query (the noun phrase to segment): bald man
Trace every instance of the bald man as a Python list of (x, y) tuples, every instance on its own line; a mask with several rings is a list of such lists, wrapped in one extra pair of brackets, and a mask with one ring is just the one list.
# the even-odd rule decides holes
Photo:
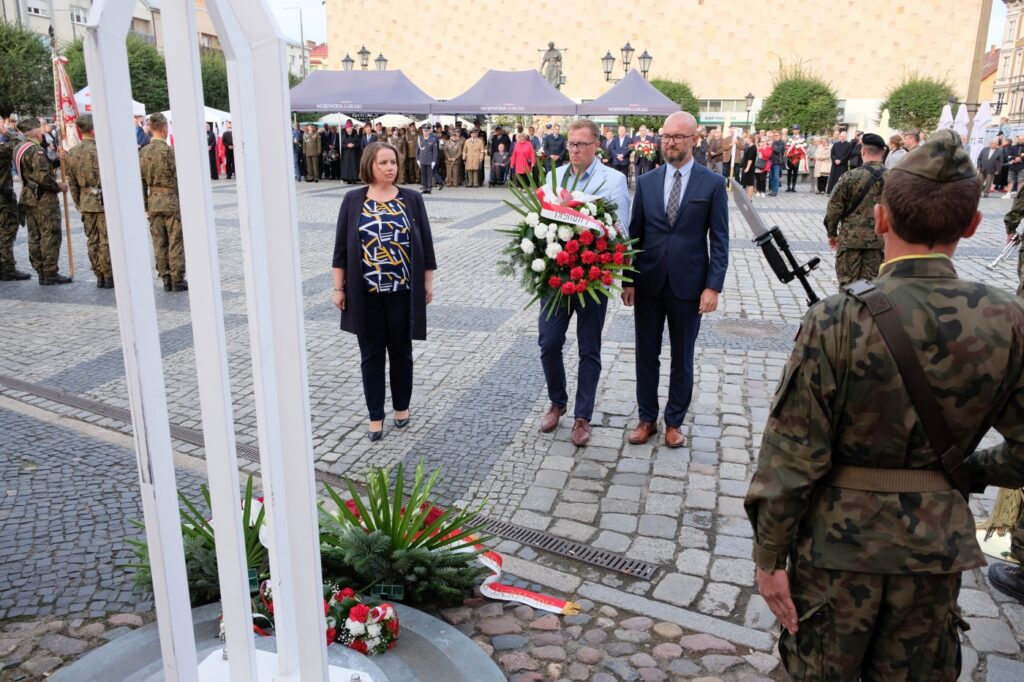
[(681, 429), (692, 396), (694, 349), (702, 315), (716, 310), (728, 263), (728, 201), (724, 178), (694, 161), (692, 150), (699, 141), (697, 120), (688, 112), (677, 112), (666, 119), (661, 140), (662, 166), (638, 177), (628, 233), (640, 251), (634, 264), (633, 286), (623, 287), (622, 302), (627, 306), (635, 306), (636, 368), (639, 423), (628, 436), (632, 444), (644, 444), (658, 429), (661, 340), (667, 320), (670, 329), (671, 365), (668, 400), (664, 412), (665, 430), (664, 445), (675, 449), (687, 443)]

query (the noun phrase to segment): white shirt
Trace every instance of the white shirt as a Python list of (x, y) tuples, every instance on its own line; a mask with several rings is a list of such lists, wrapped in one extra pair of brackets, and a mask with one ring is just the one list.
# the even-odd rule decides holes
[[(596, 194), (616, 204), (616, 215), (624, 233), (628, 233), (630, 218), (631, 204), (625, 175), (603, 164), (595, 157), (594, 162), (580, 175), (576, 190)], [(556, 180), (559, 188), (566, 173), (570, 173), (570, 181), (567, 186), (572, 187), (573, 172), (571, 164), (566, 164), (556, 169)]]
[[(666, 214), (668, 213), (668, 203), (674, 180), (675, 173), (677, 169), (670, 164), (665, 164), (664, 194), (663, 195)], [(679, 168), (681, 185), (680, 200), (680, 204), (685, 194), (688, 182), (694, 164), (694, 160), (691, 155), (690, 160)]]

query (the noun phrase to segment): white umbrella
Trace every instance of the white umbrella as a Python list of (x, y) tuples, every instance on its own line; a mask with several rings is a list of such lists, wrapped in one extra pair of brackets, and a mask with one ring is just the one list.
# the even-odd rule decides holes
[(887, 143), (891, 133), (891, 129), (889, 124), (890, 116), (890, 112), (888, 108), (885, 108), (882, 113), (879, 125), (879, 134)]
[[(87, 86), (73, 95), (80, 114), (93, 114), (93, 109), (92, 100), (90, 87)], [(144, 104), (133, 100), (133, 115), (142, 116), (146, 115), (146, 109)]]
[(950, 105), (946, 104), (943, 108), (940, 117), (937, 130), (946, 129), (952, 129), (954, 121)]
[[(210, 107), (204, 106), (204, 121), (208, 123), (221, 124), (231, 119), (230, 113)], [(162, 113), (168, 122), (173, 122), (173, 114), (171, 110), (167, 110)]]
[(363, 123), (358, 120), (341, 113), (333, 113), (324, 116), (318, 119), (318, 122), (327, 125), (344, 126), (348, 121), (352, 121), (353, 125), (357, 128), (362, 128)]
[(372, 120), (371, 122), (374, 126), (379, 123), (385, 128), (400, 127), (405, 127), (414, 122), (414, 119), (400, 114), (386, 114)]
[(969, 151), (973, 162), (978, 158), (985, 146), (985, 140), (987, 129), (990, 123), (991, 117), (991, 109), (989, 101), (981, 104), (975, 115), (971, 131), (969, 143)]
[(953, 130), (959, 134), (962, 139), (967, 139), (968, 133), (969, 116), (967, 112), (967, 108), (965, 104), (961, 103), (956, 114), (953, 125)]

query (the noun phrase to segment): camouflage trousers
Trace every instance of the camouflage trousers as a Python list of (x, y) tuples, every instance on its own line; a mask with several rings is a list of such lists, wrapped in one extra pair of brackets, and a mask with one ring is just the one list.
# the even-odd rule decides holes
[(0, 273), (5, 273), (17, 269), (13, 251), (13, 245), (16, 239), (18, 228), (17, 204), (0, 204)]
[(840, 246), (836, 255), (836, 272), (840, 288), (860, 279), (872, 280), (877, 277), (884, 258), (883, 251), (879, 249), (859, 249)]
[(824, 569), (799, 564), (791, 572), (791, 591), (800, 620), (796, 635), (783, 631), (779, 646), (783, 663), (794, 680), (810, 682), (855, 682), (859, 680), (883, 682), (953, 682), (958, 678), (961, 666), (959, 631), (966, 628), (957, 607), (961, 578), (960, 573), (940, 575), (886, 575)]
[(88, 253), (93, 272), (98, 276), (105, 278), (112, 278), (112, 273), (106, 223), (104, 214), (87, 212), (82, 214), (84, 229), (87, 239), (87, 245)]
[(28, 244), (30, 263), (34, 270), (41, 276), (49, 276), (57, 273), (59, 269), (58, 263), (62, 240), (60, 207), (55, 198), (54, 201), (26, 207)]
[(1024, 297), (1024, 248), (1022, 248), (1019, 253), (1018, 260), (1018, 274), (1020, 283), (1017, 292), (1018, 296)]
[(185, 280), (185, 257), (180, 213), (150, 213), (150, 226), (157, 271), (161, 278), (170, 277), (175, 283)]

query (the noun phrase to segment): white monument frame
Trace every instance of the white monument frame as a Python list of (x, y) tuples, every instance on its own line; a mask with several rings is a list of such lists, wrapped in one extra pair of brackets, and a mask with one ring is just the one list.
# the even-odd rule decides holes
[[(232, 113), (242, 246), (262, 474), (270, 536), (270, 561), (275, 591), (276, 681), (325, 682), (328, 678), (297, 230), (297, 216), (292, 169), (285, 42), (264, 0), (206, 0), (227, 58)], [(85, 40), (86, 65), (96, 107), (94, 117), (121, 332), (165, 677), (169, 681), (197, 681), (197, 659), (187, 588), (158, 328), (125, 46), (135, 0), (95, 0), (90, 13)], [(256, 665), (239, 497), (239, 485), (212, 196), (207, 165), (195, 9), (192, 0), (167, 0), (162, 4), (170, 100), (175, 114), (175, 149), (188, 272), (195, 353), (231, 681), (246, 682), (260, 678)]]

